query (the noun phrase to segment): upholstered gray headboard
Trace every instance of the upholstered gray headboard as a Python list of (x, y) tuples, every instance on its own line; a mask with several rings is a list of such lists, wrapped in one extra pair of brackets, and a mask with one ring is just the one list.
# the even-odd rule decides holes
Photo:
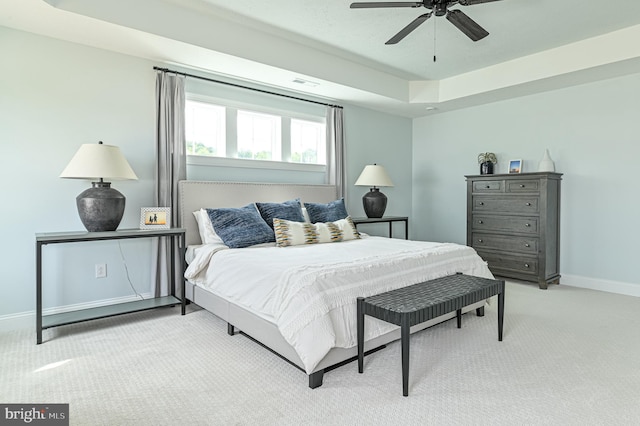
[(205, 208), (240, 207), (253, 202), (281, 202), (297, 198), (304, 202), (314, 202), (325, 203), (337, 199), (337, 188), (332, 185), (316, 185), (294, 184), (199, 181), (187, 181), (179, 181), (179, 208), (180, 222), (186, 230), (186, 245), (201, 244), (197, 224), (193, 215), (194, 211)]

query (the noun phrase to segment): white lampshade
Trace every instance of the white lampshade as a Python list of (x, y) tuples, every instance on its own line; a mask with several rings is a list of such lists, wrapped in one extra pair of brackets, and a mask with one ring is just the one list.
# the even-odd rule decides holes
[(117, 146), (107, 145), (100, 142), (97, 144), (83, 144), (79, 149), (60, 175), (61, 178), (84, 179), (89, 180), (102, 178), (114, 180), (137, 180), (138, 178)]
[(366, 165), (359, 177), (355, 183), (356, 186), (381, 187), (393, 187), (394, 185), (386, 171), (384, 167), (380, 165), (375, 164), (373, 165)]

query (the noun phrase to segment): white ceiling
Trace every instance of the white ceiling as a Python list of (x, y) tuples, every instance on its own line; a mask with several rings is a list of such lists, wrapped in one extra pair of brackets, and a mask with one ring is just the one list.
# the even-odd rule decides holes
[[(464, 7), (457, 5), (451, 7), (462, 10), (491, 34), (475, 44), (443, 17), (433, 17), (396, 45), (384, 45), (386, 41), (416, 17), (428, 11), (420, 8), (349, 9), (350, 0), (110, 0), (0, 0), (0, 25), (152, 59), (156, 61), (224, 74), (337, 101), (349, 102), (406, 116), (414, 117), (640, 71), (640, 2), (636, 0), (618, 0), (611, 4), (594, 0), (504, 0)], [(292, 81), (298, 77), (318, 83), (317, 87), (300, 86)], [(438, 60), (433, 63), (434, 49)]]
[[(239, 20), (247, 25), (313, 45), (319, 42), (329, 51), (406, 79), (417, 80), (438, 80), (607, 33), (640, 23), (640, 0), (615, 0), (612, 4), (599, 0), (504, 0), (471, 6), (454, 5), (450, 8), (462, 10), (491, 34), (484, 39), (474, 43), (443, 17), (432, 17), (396, 45), (385, 45), (386, 41), (417, 17), (430, 10), (419, 8), (349, 9), (351, 0), (202, 0), (215, 13)], [(433, 63), (435, 24), (435, 49), (437, 61)]]

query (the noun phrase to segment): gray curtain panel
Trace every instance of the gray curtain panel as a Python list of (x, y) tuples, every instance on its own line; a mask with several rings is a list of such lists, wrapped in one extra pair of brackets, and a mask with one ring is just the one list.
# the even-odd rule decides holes
[(326, 182), (331, 185), (336, 185), (338, 198), (343, 198), (346, 192), (345, 187), (346, 180), (345, 165), (344, 135), (343, 122), (343, 109), (340, 107), (328, 106), (326, 113), (327, 143), (327, 171)]
[[(186, 179), (185, 103), (184, 76), (158, 70), (156, 80), (156, 156), (155, 189), (154, 201), (158, 207), (171, 207), (171, 227), (180, 227), (178, 211), (178, 181)], [(169, 239), (159, 238), (154, 251), (155, 266), (152, 270), (152, 282), (156, 282), (155, 293), (156, 297), (164, 296), (170, 293), (170, 252)], [(176, 295), (180, 298), (180, 282), (183, 274), (179, 258), (181, 254), (176, 246), (176, 275), (175, 279), (176, 287)]]

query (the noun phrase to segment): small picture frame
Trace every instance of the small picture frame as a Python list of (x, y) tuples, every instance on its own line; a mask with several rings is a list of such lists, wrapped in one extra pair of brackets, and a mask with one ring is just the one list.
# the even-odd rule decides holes
[(171, 213), (171, 207), (142, 207), (140, 215), (140, 229), (169, 229), (171, 223), (170, 219)]
[(516, 173), (521, 173), (522, 171), (522, 162), (521, 158), (516, 160), (510, 160), (509, 163), (509, 167), (508, 172), (509, 174)]

